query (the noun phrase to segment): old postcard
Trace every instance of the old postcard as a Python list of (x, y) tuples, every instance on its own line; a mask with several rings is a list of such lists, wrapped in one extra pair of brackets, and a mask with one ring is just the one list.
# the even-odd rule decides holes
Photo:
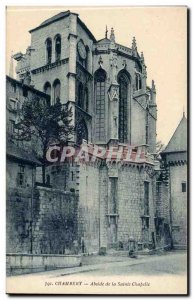
[(6, 10), (7, 32), (6, 108), (7, 140), (6, 255), (7, 269), (6, 292), (10, 294), (113, 294), (127, 295), (131, 294), (184, 295), (188, 294), (188, 272), (187, 257), (188, 241), (187, 230), (188, 226), (187, 133), (187, 8), (182, 6), (160, 7), (65, 7), (7, 6)]

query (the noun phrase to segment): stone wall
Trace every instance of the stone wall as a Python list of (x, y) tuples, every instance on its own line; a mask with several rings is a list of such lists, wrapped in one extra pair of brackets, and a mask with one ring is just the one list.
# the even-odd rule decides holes
[(55, 38), (58, 33), (61, 37), (61, 55), (60, 60), (62, 61), (57, 63), (53, 68), (48, 65), (48, 68), (40, 69), (42, 70), (32, 72), (32, 80), (35, 87), (41, 91), (43, 91), (44, 86), (46, 82), (50, 82), (51, 86), (51, 100), (54, 96), (53, 88), (53, 84), (55, 79), (59, 79), (61, 84), (61, 89), (60, 93), (61, 103), (65, 103), (69, 100), (68, 97), (68, 78), (66, 77), (68, 72), (68, 60), (64, 60), (69, 58), (69, 42), (68, 38), (69, 32), (69, 17), (65, 18), (42, 28), (31, 33), (31, 45), (32, 49), (36, 49), (36, 51), (32, 51), (31, 56), (31, 62), (30, 69), (33, 70), (43, 67), (47, 65), (46, 56), (46, 39), (51, 37), (52, 41), (52, 59), (51, 63), (56, 63), (55, 50)]
[[(8, 157), (6, 164), (7, 191), (6, 198), (6, 244), (7, 252), (18, 252), (29, 253), (31, 250), (31, 212), (32, 202), (31, 200), (34, 196), (35, 192), (33, 188), (32, 188), (35, 181), (35, 170), (34, 166), (21, 161), (14, 158)], [(22, 181), (20, 176), (22, 175)], [(20, 175), (21, 171), (23, 173)]]
[(107, 245), (107, 223), (108, 203), (108, 195), (107, 182), (108, 184), (107, 169), (105, 166), (98, 166), (94, 164), (82, 164), (80, 165), (74, 162), (66, 162), (59, 165), (53, 165), (47, 168), (47, 173), (50, 174), (50, 183), (53, 188), (59, 189), (63, 188), (68, 191), (73, 190), (79, 199), (78, 212), (78, 227), (79, 245), (82, 252), (97, 252), (99, 249), (99, 245), (106, 247)]
[(118, 240), (123, 242), (127, 242), (130, 236), (134, 237), (135, 239), (140, 240), (141, 238), (141, 223), (140, 214), (142, 214), (142, 186), (140, 181), (138, 177), (139, 175), (139, 169), (126, 166), (121, 169), (119, 173), (118, 200), (118, 212), (119, 216), (118, 229)]
[[(155, 183), (153, 179), (149, 176), (144, 167), (138, 167), (134, 165), (126, 166), (120, 169), (118, 183), (118, 212), (119, 216), (118, 223), (118, 241), (120, 241), (124, 244), (128, 241), (130, 237), (134, 238), (136, 242), (141, 243), (147, 245), (152, 243), (152, 232), (155, 238), (154, 212), (155, 208), (154, 199), (154, 187)], [(149, 210), (148, 215), (144, 209), (144, 182), (147, 182), (149, 186)]]
[(55, 41), (55, 36), (58, 34), (62, 35), (61, 36), (61, 59), (63, 59), (69, 56), (68, 42), (69, 26), (69, 17), (66, 17), (53, 23), (38, 30), (32, 31), (31, 34), (31, 47), (35, 49), (36, 49), (36, 51), (32, 51), (31, 58), (31, 70), (35, 69), (42, 66), (46, 65), (47, 61), (46, 60), (46, 45), (45, 43), (47, 38), (51, 38), (52, 40), (52, 61), (50, 62), (55, 62), (55, 49), (54, 45)]
[(32, 187), (24, 188), (16, 188), (8, 187), (7, 190), (6, 213), (6, 252), (8, 253), (12, 252), (13, 253), (31, 253), (31, 210), (32, 204), (31, 200), (32, 196)]
[(143, 96), (132, 100), (132, 104), (131, 121), (131, 145), (135, 145), (146, 144), (146, 112), (145, 108), (144, 108), (146, 104), (145, 103), (144, 104), (145, 100)]
[(109, 227), (107, 215), (108, 213), (108, 171), (106, 166), (101, 166), (99, 170), (99, 181), (100, 191), (99, 189), (100, 194), (99, 197), (100, 197), (99, 201), (100, 217), (100, 224), (99, 222), (100, 228), (99, 226), (100, 234), (100, 242), (99, 240), (100, 247), (107, 247), (108, 245), (108, 225)]
[(39, 255), (35, 254), (11, 254), (11, 253), (6, 255), (6, 265), (7, 275), (17, 275), (21, 274), (37, 272), (55, 269), (62, 268), (77, 267), (81, 265), (81, 256), (79, 255), (55, 255), (43, 254)]
[(35, 189), (29, 188), (8, 188), (7, 195), (7, 253), (14, 253), (55, 254), (78, 253), (77, 236), (77, 210), (78, 200), (74, 193), (66, 192), (59, 190), (39, 186)]
[(24, 168), (24, 174), (23, 187), (31, 187), (33, 183), (32, 182), (32, 177), (34, 181), (35, 178), (33, 178), (35, 172), (34, 171), (34, 167), (25, 163), (23, 163), (20, 161), (15, 160), (12, 158), (13, 159), (9, 159), (11, 158), (7, 159), (6, 169), (6, 173), (8, 185), (8, 188), (19, 187), (19, 173), (21, 172), (20, 167), (23, 166)]
[[(172, 229), (172, 236), (174, 248), (182, 247), (185, 248), (187, 247), (187, 165), (185, 164), (183, 165), (178, 165), (170, 166), (170, 173), (171, 197)], [(184, 193), (182, 190), (182, 183), (186, 183), (186, 190)]]
[[(138, 166), (134, 165), (118, 168), (116, 166), (114, 172), (111, 167), (104, 165), (99, 166), (89, 165), (79, 165), (79, 182), (80, 188), (79, 192), (78, 225), (79, 239), (81, 246), (82, 252), (97, 252), (100, 247), (113, 248), (118, 249), (120, 244), (127, 244), (130, 237), (134, 238), (137, 243), (147, 247), (151, 247), (156, 244), (156, 237), (154, 217), (155, 217), (155, 178), (151, 178), (145, 170), (144, 166)], [(148, 182), (149, 188), (149, 210), (148, 215), (145, 215), (144, 208), (144, 182)], [(116, 184), (115, 190), (113, 187), (113, 180)], [(148, 222), (144, 233), (144, 228)]]
[[(186, 163), (170, 163), (165, 165), (163, 169), (160, 177), (157, 182), (156, 210), (156, 231), (158, 244), (161, 246), (166, 246), (183, 249), (187, 247), (187, 167)], [(182, 192), (182, 186), (183, 182), (186, 186), (186, 191)]]
[[(160, 216), (165, 218), (168, 211), (168, 207), (166, 201), (168, 199), (165, 193), (162, 194), (161, 200), (163, 203), (156, 201), (155, 190), (155, 178), (150, 176), (150, 167), (133, 163), (129, 165), (121, 166), (100, 164), (94, 163), (86, 164), (68, 163), (60, 165), (50, 166), (47, 171), (50, 175), (50, 187), (37, 186), (31, 201), (31, 193), (26, 197), (21, 188), (22, 202), (19, 207), (21, 211), (23, 204), (24, 208), (23, 214), (27, 221), (25, 220), (28, 232), (28, 236), (20, 240), (20, 248), (17, 247), (17, 252), (23, 251), (22, 248), (27, 253), (52, 253), (61, 254), (79, 251), (84, 252), (98, 252), (101, 247), (111, 248), (112, 247), (119, 248), (119, 244), (127, 244), (130, 237), (134, 237), (135, 241), (143, 246), (152, 246), (152, 233), (156, 239), (154, 218), (156, 211), (156, 204), (159, 209)], [(144, 207), (144, 183), (148, 181), (149, 189), (149, 212), (145, 214)], [(17, 198), (14, 189), (9, 197), (10, 204), (17, 205)], [(14, 220), (16, 207), (10, 207), (10, 214)], [(14, 252), (16, 238), (12, 238), (13, 245), (7, 252)], [(14, 229), (13, 236), (20, 236), (16, 229)], [(15, 220), (16, 224), (21, 221), (18, 214)], [(33, 216), (30, 215), (31, 209), (31, 204), (33, 207)], [(33, 217), (33, 225), (31, 231), (31, 217)], [(11, 225), (12, 221), (7, 223)], [(115, 187), (112, 186), (116, 183)]]
[(153, 104), (150, 108), (150, 113), (148, 113), (148, 144), (149, 146), (148, 151), (151, 153), (156, 153), (156, 131), (157, 113), (157, 107), (155, 104), (153, 107)]
[(81, 164), (79, 167), (79, 196), (78, 219), (78, 232), (82, 250), (84, 252), (97, 252), (99, 249), (99, 194), (100, 190), (99, 183), (99, 167)]
[(156, 209), (155, 214), (156, 218), (155, 220), (156, 230), (156, 234), (157, 246), (159, 247), (168, 246), (166, 247), (171, 247), (171, 236), (170, 215), (170, 209), (169, 192), (169, 188), (168, 181), (162, 180), (158, 180), (156, 184), (156, 197), (155, 195), (156, 203)]
[(38, 196), (34, 204), (34, 211), (33, 234), (33, 253), (59, 254), (63, 254), (73, 252), (78, 252), (76, 243), (77, 237), (77, 210), (78, 200), (74, 193), (66, 192), (61, 190), (48, 188), (39, 186), (37, 189)]

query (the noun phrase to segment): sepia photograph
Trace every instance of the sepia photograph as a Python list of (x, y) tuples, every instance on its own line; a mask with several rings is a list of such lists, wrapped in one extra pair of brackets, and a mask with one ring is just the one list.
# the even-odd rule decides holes
[(6, 6), (6, 13), (6, 290), (6, 294), (141, 295), (187, 295), (188, 291), (188, 156), (187, 133), (188, 129), (187, 76), (187, 32), (188, 8), (184, 6), (153, 6), (97, 7), (81, 6)]

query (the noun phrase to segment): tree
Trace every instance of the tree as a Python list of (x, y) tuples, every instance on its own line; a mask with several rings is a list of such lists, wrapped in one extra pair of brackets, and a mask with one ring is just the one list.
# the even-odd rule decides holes
[(26, 99), (23, 103), (21, 108), (19, 109), (18, 114), (19, 118), (17, 123), (15, 126), (15, 132), (14, 136), (16, 140), (23, 141), (31, 141), (33, 136), (37, 135), (41, 147), (41, 151), (42, 171), (42, 175), (43, 183), (45, 183), (46, 154), (46, 152), (50, 144), (54, 141), (58, 143), (65, 143), (70, 135), (74, 132), (74, 128), (71, 124), (72, 111), (66, 105), (62, 105), (58, 99), (57, 103), (51, 106), (47, 101), (39, 99), (37, 96), (32, 99)]
[(161, 142), (160, 140), (156, 142), (156, 152), (158, 158), (160, 154), (163, 150), (164, 150), (165, 146), (162, 142), (162, 140)]
[[(42, 247), (46, 253), (65, 254), (66, 249), (73, 251), (75, 251), (75, 249), (73, 249), (73, 243), (75, 239), (76, 241), (77, 234), (76, 221), (74, 211), (71, 211), (71, 214), (66, 214), (66, 207), (62, 210), (55, 210), (53, 207), (53, 211), (47, 214), (44, 218), (43, 226), (43, 230), (44, 234), (42, 236), (42, 242), (41, 240)], [(67, 206), (68, 204), (65, 205)]]

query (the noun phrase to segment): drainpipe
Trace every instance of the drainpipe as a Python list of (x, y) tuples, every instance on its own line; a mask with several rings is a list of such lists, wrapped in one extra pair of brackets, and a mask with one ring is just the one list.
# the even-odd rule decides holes
[[(101, 245), (100, 236), (100, 204), (99, 205), (99, 252), (100, 250)], [(98, 201), (100, 202), (100, 200)]]
[[(101, 222), (100, 217), (100, 205), (101, 195), (101, 191), (99, 194), (99, 253), (100, 251), (101, 244), (100, 235), (100, 220)], [(101, 184), (101, 180), (99, 180), (99, 184)], [(100, 169), (99, 167), (99, 171), (100, 173)]]
[(171, 247), (173, 250), (173, 243), (172, 228), (172, 222), (173, 224), (172, 215), (172, 204), (171, 189), (171, 184), (170, 169), (170, 164), (169, 166), (169, 172), (168, 176), (169, 180), (169, 203), (170, 219), (170, 224), (171, 240)]
[(33, 206), (34, 190), (34, 168), (32, 164), (32, 182), (31, 197), (31, 239), (30, 243), (31, 241), (30, 250), (31, 254), (33, 254)]

